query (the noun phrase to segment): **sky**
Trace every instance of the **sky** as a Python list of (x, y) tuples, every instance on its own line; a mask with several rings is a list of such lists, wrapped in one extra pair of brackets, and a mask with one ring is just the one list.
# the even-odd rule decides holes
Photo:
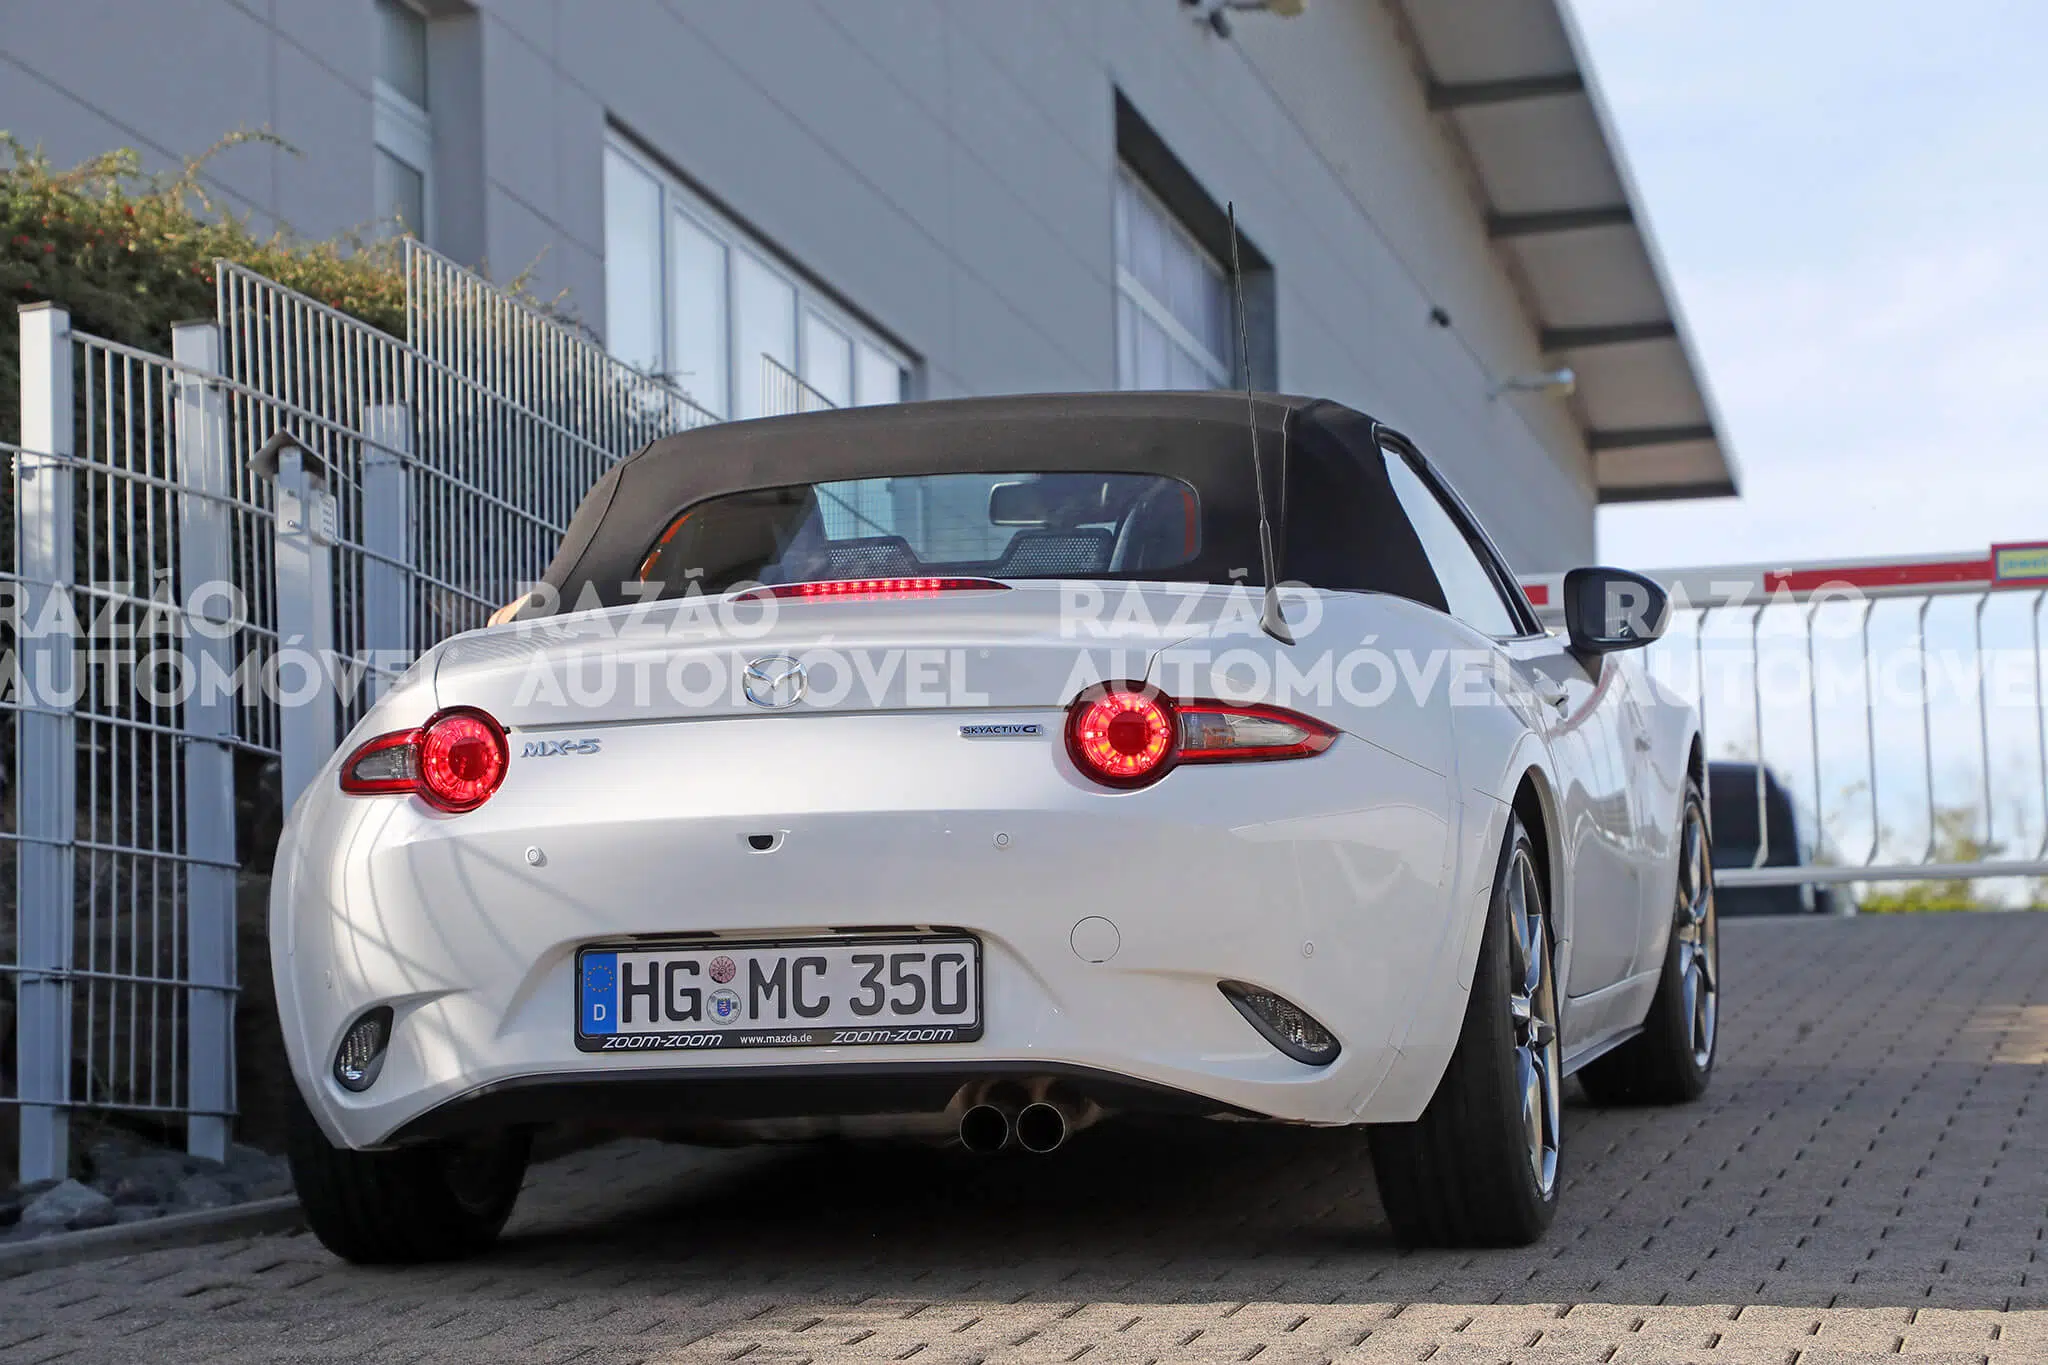
[(1602, 560), (1648, 568), (1977, 551), (1995, 542), (2048, 540), (2048, 0), (1570, 0), (1740, 469), (1742, 498), (1602, 508), (1598, 524)]

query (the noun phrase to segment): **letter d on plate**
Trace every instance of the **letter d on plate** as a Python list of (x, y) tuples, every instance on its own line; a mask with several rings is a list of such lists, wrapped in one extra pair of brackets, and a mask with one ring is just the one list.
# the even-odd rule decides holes
[(617, 961), (615, 953), (585, 953), (581, 959), (582, 1033), (586, 1035), (607, 1035), (616, 1032)]

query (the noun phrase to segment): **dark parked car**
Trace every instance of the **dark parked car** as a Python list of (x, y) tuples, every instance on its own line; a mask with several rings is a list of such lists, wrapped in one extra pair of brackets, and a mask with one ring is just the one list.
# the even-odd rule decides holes
[[(1758, 799), (1759, 766), (1750, 762), (1718, 762), (1709, 764), (1709, 798), (1713, 865), (1721, 872), (1751, 867), (1761, 844), (1760, 829), (1768, 832), (1768, 846), (1762, 867), (1802, 866), (1813, 860), (1814, 839), (1801, 829), (1789, 791), (1769, 768), (1762, 769), (1763, 797)], [(1716, 888), (1716, 909), (1724, 916), (1832, 913), (1837, 909), (1833, 887), (1802, 885), (1735, 887), (1722, 885)], [(1765, 821), (1759, 821), (1760, 803)]]

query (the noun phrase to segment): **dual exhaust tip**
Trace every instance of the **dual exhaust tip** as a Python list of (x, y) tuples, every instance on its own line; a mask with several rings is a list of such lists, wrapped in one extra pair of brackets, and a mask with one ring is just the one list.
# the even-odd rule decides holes
[(959, 1125), (959, 1141), (968, 1152), (996, 1153), (1013, 1144), (1028, 1152), (1044, 1155), (1060, 1148), (1077, 1125), (1077, 1114), (1061, 1103), (1041, 1099), (1019, 1107), (993, 1102), (979, 1102), (964, 1110)]

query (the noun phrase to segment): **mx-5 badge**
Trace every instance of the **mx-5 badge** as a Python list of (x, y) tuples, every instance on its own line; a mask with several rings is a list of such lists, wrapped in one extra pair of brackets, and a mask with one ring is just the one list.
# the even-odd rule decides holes
[(597, 736), (579, 739), (530, 741), (525, 744), (521, 753), (521, 758), (543, 758), (564, 755), (593, 755), (600, 752), (601, 741)]

